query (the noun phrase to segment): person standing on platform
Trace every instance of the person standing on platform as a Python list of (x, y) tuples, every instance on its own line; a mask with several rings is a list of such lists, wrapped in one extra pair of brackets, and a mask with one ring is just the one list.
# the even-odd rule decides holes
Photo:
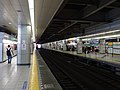
[(109, 55), (108, 50), (108, 48), (105, 48), (105, 55), (101, 58), (103, 58)]
[(8, 59), (8, 63), (11, 63), (12, 57), (12, 53), (14, 55), (12, 48), (11, 49), (10, 45), (8, 45), (7, 52)]

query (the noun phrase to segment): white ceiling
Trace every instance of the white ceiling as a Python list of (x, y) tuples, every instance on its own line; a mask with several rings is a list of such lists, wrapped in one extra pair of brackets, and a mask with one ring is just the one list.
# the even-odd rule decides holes
[[(12, 32), (17, 33), (17, 28), (18, 18), (17, 11), (20, 10), (22, 11), (22, 17), (21, 15), (22, 18), (21, 23), (24, 24), (30, 24), (30, 17), (29, 13), (28, 0), (0, 0), (0, 26), (4, 25), (7, 26), (8, 30)], [(9, 24), (10, 23), (12, 24)]]
[[(4, 26), (3, 25), (7, 26), (8, 30), (12, 32), (17, 33), (17, 29), (18, 17), (17, 12), (18, 14), (18, 10), (23, 11), (21, 12), (22, 14), (21, 19), (22, 17), (21, 23), (24, 24), (29, 24), (31, 25), (31, 23), (29, 9), (28, 4), (28, 0), (0, 0), (0, 26)], [(34, 0), (35, 2), (35, 34), (37, 35), (35, 35), (38, 40), (48, 25), (55, 14), (60, 6), (62, 4), (63, 0)], [(9, 24), (10, 23), (12, 24)]]

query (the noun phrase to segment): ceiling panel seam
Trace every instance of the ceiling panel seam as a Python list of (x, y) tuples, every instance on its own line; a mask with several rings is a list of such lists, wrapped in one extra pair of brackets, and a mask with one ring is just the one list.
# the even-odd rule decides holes
[[(4, 3), (0, 1), (2, 6), (3, 6), (5, 9), (7, 14), (8, 14), (7, 16), (7, 18), (11, 21), (13, 21), (11, 22), (15, 24), (15, 23), (11, 18), (11, 17), (14, 18), (12, 16), (14, 15), (11, 16), (10, 12), (9, 14), (8, 13), (9, 10), (5, 7), (4, 6), (6, 5), (2, 4)], [(8, 17), (9, 16), (9, 19)]]
[(24, 18), (23, 16), (24, 19), (21, 20), (25, 20), (26, 23), (27, 19), (25, 17), (22, 6), (20, 2), (20, 0), (18, 0), (21, 8), (23, 10), (21, 10), (23, 14)]
[[(11, 0), (10, 3), (16, 14), (16, 21), (17, 19), (17, 15), (16, 10), (13, 6)], [(16, 25), (16, 27), (17, 27), (17, 26)]]

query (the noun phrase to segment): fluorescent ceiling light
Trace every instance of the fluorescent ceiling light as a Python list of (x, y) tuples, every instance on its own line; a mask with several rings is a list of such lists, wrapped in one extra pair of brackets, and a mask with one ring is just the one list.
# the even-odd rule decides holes
[[(115, 33), (120, 33), (120, 30), (114, 30), (106, 32), (105, 32), (94, 34), (84, 36), (71, 38), (65, 40), (72, 40), (79, 39), (79, 38), (83, 40), (84, 41), (88, 41), (92, 39), (98, 39), (109, 38), (120, 37), (120, 34), (114, 35), (104, 36), (100, 36), (98, 35), (103, 35)], [(97, 37), (92, 37), (95, 36)], [(64, 41), (63, 39), (62, 41)]]
[(33, 9), (34, 7), (34, 0), (28, 0), (29, 5), (29, 9)]
[(120, 30), (114, 30), (112, 31), (105, 32), (94, 34), (89, 35), (78, 37), (81, 38), (86, 38), (95, 36), (100, 35), (108, 34), (113, 33), (120, 32)]
[(8, 23), (11, 24), (13, 23)]
[(66, 39), (69, 40), (76, 40), (78, 38), (75, 37), (73, 38)]
[(30, 13), (31, 20), (32, 26), (32, 30), (33, 34), (32, 32), (33, 36), (32, 34), (33, 38), (32, 36), (33, 39), (33, 42), (35, 42), (35, 30), (34, 25), (35, 27), (34, 20), (34, 0), (28, 0)]
[(14, 41), (3, 39), (3, 43), (10, 44), (18, 44), (16, 43), (18, 42)]
[(81, 40), (86, 41), (93, 39), (104, 39), (109, 38), (120, 37), (120, 34), (116, 35), (112, 35), (106, 36), (96, 37), (83, 39)]

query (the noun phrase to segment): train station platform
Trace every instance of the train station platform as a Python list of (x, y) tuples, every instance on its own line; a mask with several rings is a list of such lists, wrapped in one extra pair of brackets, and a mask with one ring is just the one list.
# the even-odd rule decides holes
[(79, 54), (75, 51), (67, 51), (59, 50), (51, 49), (59, 52), (60, 52), (69, 54), (74, 55), (85, 57), (95, 59), (99, 61), (103, 61), (116, 64), (120, 65), (120, 55), (114, 55), (110, 54), (106, 55), (107, 54), (101, 54), (97, 53), (96, 55), (95, 53), (83, 54), (85, 53)]
[[(110, 70), (118, 75), (120, 75), (120, 58), (119, 60), (120, 56), (120, 55), (115, 55), (109, 54), (110, 55), (100, 54), (96, 53), (98, 54), (93, 53), (87, 54), (79, 54), (75, 51), (65, 51), (61, 50), (49, 49), (50, 50), (51, 50), (63, 53), (70, 57), (73, 57), (73, 59), (78, 60), (80, 59), (78, 58), (82, 58), (82, 62), (84, 62), (90, 64), (94, 64), (94, 65), (102, 67)], [(72, 55), (74, 56), (71, 56)]]
[[(73, 55), (66, 53), (61, 52), (53, 50), (45, 49), (40, 49), (41, 52), (40, 53), (43, 58), (48, 65), (51, 69), (54, 74), (55, 72), (55, 74), (57, 78), (64, 90), (111, 90), (119, 90), (118, 88), (119, 88), (119, 85), (117, 82), (119, 82), (119, 76), (117, 75), (113, 72), (105, 68), (102, 67), (105, 67), (101, 65), (97, 66), (97, 59), (94, 63), (93, 59), (89, 59), (85, 57), (86, 58), (79, 56)], [(57, 68), (60, 71), (64, 72), (64, 74), (60, 74), (57, 72)], [(74, 85), (73, 82), (69, 83), (71, 82), (69, 81), (74, 81)], [(70, 79), (67, 78), (67, 81), (66, 78), (67, 77), (69, 77)], [(118, 87), (117, 89), (114, 87)], [(87, 62), (88, 61), (90, 62)], [(63, 76), (64, 75), (66, 76)], [(72, 86), (73, 85), (75, 86)], [(77, 87), (78, 86), (80, 87)], [(73, 89), (70, 89), (71, 88)]]
[[(107, 54), (102, 54), (96, 53), (98, 54), (92, 53), (86, 54), (82, 53), (84, 54), (79, 54), (75, 51), (62, 51), (62, 52), (71, 54), (81, 56), (90, 58), (94, 59), (99, 60), (110, 62), (120, 64), (120, 58), (119, 60), (120, 56), (120, 55), (114, 55), (110, 54), (106, 55)], [(61, 52), (61, 51), (60, 50), (60, 52)]]
[(29, 77), (28, 78), (29, 74), (30, 68), (29, 66), (21, 66), (17, 65), (17, 57), (16, 56), (12, 58), (12, 60), (11, 64), (7, 64), (9, 63), (7, 61), (3, 63), (0, 63), (0, 90), (27, 90), (28, 86), (29, 81), (28, 83)]
[(55, 78), (47, 65), (44, 61), (40, 54), (39, 53), (39, 52), (36, 53), (37, 57), (38, 66), (39, 68), (38, 69), (40, 73), (39, 72), (40, 77), (39, 75), (40, 83), (40, 90), (62, 90), (61, 86), (59, 84)]
[(2, 63), (0, 63), (0, 90), (62, 90), (61, 86), (60, 86), (55, 78), (47, 65), (44, 61), (39, 53), (35, 50), (31, 56), (31, 65), (17, 65), (17, 56), (13, 57), (12, 60), (11, 64), (7, 64), (9, 63), (7, 61)]
[[(12, 62), (11, 64), (8, 64), (8, 62), (0, 63), (0, 74), (1, 72), (0, 79), (0, 90), (62, 90), (62, 89), (58, 82), (47, 65), (37, 50), (36, 51), (35, 50), (31, 56), (31, 65), (17, 65), (17, 56), (13, 57)], [(112, 65), (117, 65), (115, 66), (120, 67), (120, 59), (119, 61), (120, 56), (118, 55), (109, 55), (105, 56), (105, 54), (97, 54), (97, 55), (93, 53), (89, 54), (77, 54), (77, 52), (73, 51), (67, 51), (57, 50), (53, 50), (63, 53), (70, 54), (72, 55), (85, 57), (95, 59), (97, 61), (110, 63)]]

